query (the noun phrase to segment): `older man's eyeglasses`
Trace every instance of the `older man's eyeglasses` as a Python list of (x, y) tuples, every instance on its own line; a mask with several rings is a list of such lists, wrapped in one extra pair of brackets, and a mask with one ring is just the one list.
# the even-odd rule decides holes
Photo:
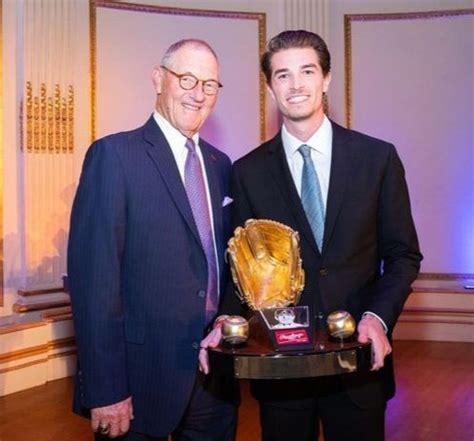
[(202, 89), (204, 94), (209, 95), (216, 95), (218, 91), (223, 85), (217, 81), (211, 79), (207, 80), (203, 80), (199, 79), (192, 74), (191, 73), (179, 74), (171, 70), (165, 66), (161, 65), (162, 68), (173, 75), (179, 79), (179, 84), (182, 89), (187, 90), (191, 90), (195, 88), (200, 81), (202, 84)]

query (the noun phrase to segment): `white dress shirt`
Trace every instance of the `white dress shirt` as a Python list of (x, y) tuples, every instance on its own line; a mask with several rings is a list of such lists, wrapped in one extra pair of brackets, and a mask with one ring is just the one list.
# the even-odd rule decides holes
[[(185, 145), (187, 138), (174, 127), (158, 112), (155, 110), (153, 115), (156, 122), (163, 133), (170, 147), (178, 168), (183, 185), (185, 184), (185, 164), (188, 152), (188, 150)], [(219, 263), (217, 257), (217, 251), (214, 227), (213, 212), (211, 199), (208, 182), (207, 173), (203, 159), (202, 153), (199, 144), (199, 134), (197, 133), (192, 138), (195, 144), (196, 152), (203, 171), (204, 182), (206, 190), (207, 201), (211, 224), (215, 256), (216, 256), (216, 262), (217, 274), (219, 275)], [(219, 276), (217, 277), (218, 287), (217, 291), (219, 294)]]
[[(305, 143), (288, 132), (284, 124), (281, 131), (282, 140), (285, 153), (289, 168), (298, 193), (301, 198), (301, 184), (304, 160), (301, 154), (298, 150), (303, 143), (310, 147), (311, 156), (319, 181), (322, 199), (324, 206), (324, 212), (326, 213), (330, 176), (332, 153), (332, 141), (333, 137), (332, 126), (328, 118), (324, 115), (322, 125)], [(363, 315), (371, 315), (376, 317), (381, 323), (384, 329), (387, 333), (387, 327), (384, 321), (376, 314), (367, 310)]]

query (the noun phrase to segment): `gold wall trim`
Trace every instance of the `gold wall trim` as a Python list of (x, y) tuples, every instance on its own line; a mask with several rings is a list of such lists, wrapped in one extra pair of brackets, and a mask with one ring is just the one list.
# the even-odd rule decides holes
[(4, 271), (3, 235), (3, 120), (4, 122), (3, 115), (3, 42), (2, 44), (3, 36), (3, 17), (2, 0), (0, 0), (0, 307), (4, 306), (4, 291), (3, 287)]
[(54, 287), (50, 288), (41, 289), (29, 290), (24, 290), (20, 289), (17, 291), (18, 295), (23, 297), (27, 297), (46, 294), (57, 293), (64, 292), (64, 288), (62, 287)]
[(438, 294), (449, 294), (450, 296), (457, 295), (474, 295), (474, 290), (465, 289), (461, 287), (457, 288), (437, 287), (422, 287), (416, 286), (412, 288), (412, 292), (415, 293)]
[(13, 312), (18, 313), (22, 313), (41, 310), (45, 310), (53, 308), (57, 308), (71, 305), (69, 300), (57, 300), (55, 301), (49, 301), (34, 303), (25, 303), (15, 302), (12, 307)]
[[(245, 12), (186, 8), (157, 6), (140, 4), (119, 2), (111, 0), (90, 0), (90, 54), (91, 88), (90, 94), (91, 104), (91, 119), (90, 123), (91, 133), (91, 141), (95, 141), (96, 131), (96, 85), (97, 65), (96, 61), (97, 53), (97, 16), (96, 9), (99, 7), (142, 12), (165, 14), (221, 18), (231, 18), (238, 19), (257, 20), (258, 24), (258, 36), (259, 60), (265, 51), (266, 37), (266, 14), (257, 12)], [(259, 81), (260, 85), (259, 96), (259, 108), (260, 138), (262, 142), (266, 139), (266, 84), (264, 75), (260, 73)]]
[(36, 322), (22, 323), (17, 323), (5, 325), (0, 327), (0, 335), (5, 334), (16, 332), (24, 330), (38, 327), (45, 326), (45, 323), (41, 321), (34, 321)]
[(42, 319), (44, 320), (48, 320), (53, 321), (57, 317), (62, 317), (68, 314), (71, 314), (71, 306), (65, 306), (67, 307), (57, 308), (53, 311), (47, 311), (42, 314)]
[(56, 358), (60, 358), (68, 356), (76, 355), (77, 354), (77, 350), (75, 349), (73, 350), (65, 351), (49, 355), (48, 358), (48, 360)]
[(352, 126), (352, 30), (351, 26), (352, 20), (350, 15), (344, 15), (344, 46), (345, 68), (345, 101), (346, 123), (346, 127), (350, 129)]
[(474, 309), (462, 308), (437, 307), (421, 306), (417, 307), (413, 306), (403, 308), (403, 313), (414, 314), (420, 315), (421, 314), (449, 315), (454, 315), (465, 316), (469, 317), (474, 318)]
[(71, 336), (73, 337), (67, 337), (53, 340), (47, 343), (48, 350), (53, 350), (76, 345), (75, 344), (75, 337)]
[[(413, 292), (438, 293), (444, 294), (448, 293), (451, 294), (474, 295), (474, 290), (465, 288), (466, 285), (472, 285), (474, 282), (474, 274), (452, 273), (420, 273), (412, 287)], [(421, 283), (427, 281), (432, 283)]]
[(71, 307), (66, 305), (66, 307), (56, 308), (52, 311), (47, 311), (41, 314), (43, 319), (37, 321), (33, 321), (24, 323), (13, 323), (7, 324), (0, 326), (0, 335), (5, 334), (17, 332), (29, 329), (34, 328), (45, 326), (50, 323), (71, 320), (72, 316)]
[(47, 358), (43, 358), (45, 359), (41, 359), (29, 362), (19, 365), (6, 368), (2, 369), (0, 369), (0, 374), (2, 374), (13, 371), (22, 369), (33, 366), (39, 364), (45, 363), (47, 360)]
[(440, 324), (463, 325), (474, 325), (473, 321), (462, 320), (456, 317), (450, 318), (436, 318), (416, 316), (408, 317), (403, 314), (398, 318), (398, 322), (409, 323), (423, 323)]
[(48, 323), (53, 323), (63, 321), (72, 320), (72, 313), (70, 312), (66, 313), (65, 313), (58, 315), (47, 317), (44, 318), (44, 320)]
[[(25, 133), (23, 137), (26, 141), (26, 151), (29, 153), (73, 153), (74, 149), (74, 90), (72, 85), (68, 85), (63, 92), (59, 84), (54, 84), (53, 89), (49, 91), (45, 83), (41, 83), (39, 87), (39, 95), (35, 95), (31, 80), (25, 83), (25, 115), (20, 118), (21, 126)], [(23, 121), (27, 121), (25, 127), (23, 127)]]
[(9, 352), (4, 354), (0, 354), (0, 363), (12, 362), (17, 360), (34, 356), (42, 354), (55, 350), (67, 347), (75, 346), (75, 337), (67, 337), (65, 338), (53, 340), (45, 344), (30, 347), (19, 350)]
[(465, 325), (474, 325), (474, 309), (462, 308), (438, 307), (420, 306), (422, 307), (410, 306), (404, 308), (398, 322), (411, 323), (423, 323), (442, 324)]
[(44, 363), (52, 359), (65, 357), (72, 356), (77, 354), (77, 350), (69, 350), (71, 351), (66, 351), (54, 354), (52, 354), (46, 358), (32, 361), (18, 365), (2, 369), (0, 369), (0, 374), (23, 369), (25, 368)]
[[(26, 115), (26, 137), (25, 135), (26, 143), (26, 147), (28, 151), (32, 150), (33, 146), (33, 98), (32, 85), (30, 81), (26, 81), (26, 96), (25, 103), (26, 111), (25, 109)], [(22, 118), (22, 121), (25, 121), (25, 118)], [(23, 125), (20, 126), (23, 127)]]
[(474, 9), (461, 9), (457, 10), (446, 10), (404, 13), (370, 14), (348, 14), (344, 15), (344, 45), (345, 67), (345, 102), (346, 124), (347, 128), (352, 128), (352, 68), (352, 30), (351, 23), (355, 21), (381, 21), (404, 20), (423, 20), (466, 15), (470, 15), (474, 14)]
[(436, 280), (455, 281), (459, 281), (461, 282), (467, 280), (474, 280), (474, 274), (452, 273), (420, 273), (418, 276), (418, 280)]
[(2, 354), (0, 354), (0, 363), (12, 362), (17, 360), (34, 356), (43, 354), (47, 352), (48, 348), (48, 344), (44, 344), (35, 346)]

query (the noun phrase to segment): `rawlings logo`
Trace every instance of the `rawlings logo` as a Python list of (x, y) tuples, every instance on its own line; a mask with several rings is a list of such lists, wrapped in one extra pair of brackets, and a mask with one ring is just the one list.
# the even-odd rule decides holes
[(280, 330), (275, 332), (276, 341), (280, 345), (284, 345), (295, 344), (308, 343), (309, 339), (307, 332), (303, 330), (294, 331), (296, 330)]

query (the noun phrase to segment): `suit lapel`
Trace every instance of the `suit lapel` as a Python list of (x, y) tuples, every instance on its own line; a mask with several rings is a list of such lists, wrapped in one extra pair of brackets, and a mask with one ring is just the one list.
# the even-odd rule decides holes
[(351, 148), (348, 135), (349, 132), (336, 124), (332, 123), (333, 134), (332, 153), (330, 176), (330, 180), (328, 194), (325, 226), (324, 239), (325, 246), (329, 245), (334, 228), (344, 197), (352, 165), (354, 164), (356, 159), (354, 150)]
[(185, 221), (199, 244), (201, 244), (198, 231), (192, 213), (186, 192), (174, 157), (166, 139), (152, 116), (147, 122), (144, 127), (144, 138), (147, 143), (147, 150), (149, 155), (155, 164), (177, 208), (181, 213)]
[(292, 176), (290, 171), (288, 165), (281, 139), (281, 132), (270, 142), (268, 149), (269, 155), (269, 169), (282, 196), (284, 204), (289, 208), (293, 216), (295, 225), (297, 230), (307, 241), (316, 252), (319, 253), (311, 228), (309, 224)]

